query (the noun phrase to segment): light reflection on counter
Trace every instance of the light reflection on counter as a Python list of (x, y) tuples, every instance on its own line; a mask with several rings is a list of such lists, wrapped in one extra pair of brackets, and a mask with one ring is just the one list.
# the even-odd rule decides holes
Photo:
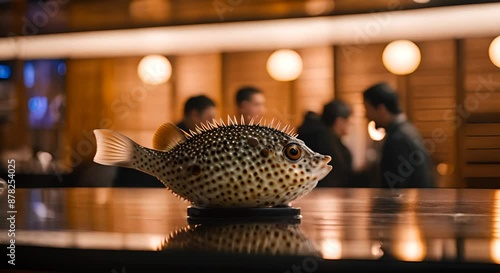
[(333, 210), (328, 214), (324, 214), (318, 219), (316, 224), (320, 225), (318, 237), (319, 243), (317, 246), (320, 250), (323, 259), (340, 259), (342, 256), (342, 244), (341, 239), (343, 234), (340, 227), (343, 221), (339, 212), (343, 210), (343, 206), (339, 199), (335, 197), (318, 199), (316, 211), (320, 211), (326, 208)]
[(490, 252), (491, 258), (495, 263), (500, 264), (500, 190), (496, 190), (494, 196), (493, 207), (492, 211), (493, 215), (492, 223), (493, 221), (492, 232), (492, 237), (493, 237), (492, 241), (490, 245)]
[[(457, 244), (460, 244), (460, 239), (443, 239), (421, 240), (409, 238), (406, 240), (392, 242), (384, 242), (372, 240), (356, 240), (330, 239), (319, 242), (322, 258), (328, 260), (352, 259), (367, 260), (376, 260), (380, 259), (406, 261), (412, 262), (425, 261), (452, 261), (497, 262), (498, 257), (493, 257), (489, 260), (486, 246), (492, 243), (497, 250), (500, 250), (500, 240), (474, 239), (468, 239), (463, 241), (465, 247), (461, 250), (457, 249)], [(459, 251), (464, 251), (467, 255), (463, 256), (459, 255)]]
[[(344, 227), (351, 226), (364, 227), (369, 225), (369, 219), (365, 217), (352, 217), (357, 213), (353, 210), (365, 212), (370, 210), (370, 200), (366, 193), (361, 191), (354, 191), (353, 193), (345, 196), (321, 196), (321, 192), (314, 192), (318, 195), (315, 211), (324, 213), (315, 215), (314, 224), (318, 225), (317, 234), (314, 234), (323, 259), (331, 260), (342, 259), (378, 259), (383, 253), (380, 249), (380, 242), (374, 243), (379, 246), (378, 250), (373, 249), (374, 242), (371, 239), (369, 230), (362, 228), (353, 229)], [(350, 217), (345, 217), (348, 212)]]
[(426, 249), (416, 215), (416, 210), (415, 212), (416, 205), (415, 203), (418, 198), (418, 191), (410, 191), (408, 194), (408, 198), (409, 202), (404, 204), (406, 213), (402, 216), (401, 222), (396, 225), (394, 234), (394, 243), (395, 256), (399, 259), (405, 261), (422, 261), (426, 256)]
[(395, 252), (396, 256), (401, 260), (406, 261), (421, 261), (425, 258), (426, 252), (426, 248), (423, 242), (419, 232), (418, 227), (410, 226), (404, 230), (398, 239), (395, 243)]
[(321, 249), (322, 257), (325, 259), (340, 259), (342, 256), (342, 243), (340, 240), (336, 239), (326, 239), (322, 241), (321, 245)]
[[(64, 248), (95, 249), (118, 250), (141, 250), (148, 251), (156, 250), (165, 238), (165, 234), (124, 233), (114, 232), (84, 231), (73, 232), (61, 231), (44, 231), (18, 230), (16, 234), (16, 245), (35, 246), (47, 247)], [(7, 244), (8, 240), (7, 236), (2, 236), (7, 234), (7, 230), (1, 230), (0, 243)]]
[(498, 264), (500, 264), (500, 238), (495, 238), (497, 239), (493, 239), (491, 243), (491, 255), (492, 261)]

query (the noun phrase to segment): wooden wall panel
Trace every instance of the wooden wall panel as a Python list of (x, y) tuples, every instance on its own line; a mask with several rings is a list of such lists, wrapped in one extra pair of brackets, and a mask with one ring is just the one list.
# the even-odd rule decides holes
[[(421, 127), (428, 125), (425, 123), (430, 122), (443, 121), (449, 112), (449, 111), (451, 107), (447, 109), (433, 109), (417, 110), (413, 110), (412, 114), (413, 120), (418, 126), (423, 126)], [(454, 120), (455, 119), (454, 115), (450, 115), (450, 120)], [(452, 124), (447, 125), (451, 127)], [(416, 101), (412, 101), (413, 104)]]
[[(452, 40), (444, 40), (440, 41), (422, 42), (417, 44), (420, 49), (422, 57), (421, 63), (416, 71), (408, 76), (408, 113), (418, 130), (420, 131), (435, 164), (439, 164), (443, 163), (452, 166), (447, 169), (454, 169), (457, 164), (457, 155), (456, 151), (457, 139), (457, 135), (454, 127), (456, 118), (457, 95), (457, 76), (456, 43)], [(450, 187), (454, 187), (460, 184), (455, 173), (446, 173), (440, 177), (439, 186)], [(435, 132), (444, 133), (444, 140), (436, 139)]]
[(137, 74), (137, 68), (140, 58), (125, 58), (107, 59), (102, 62), (105, 68), (103, 72), (103, 88), (102, 92), (108, 94), (105, 102), (105, 108), (112, 111), (108, 116), (113, 122), (115, 129), (125, 134), (135, 141), (142, 145), (149, 147), (151, 146), (152, 137), (156, 129), (163, 123), (173, 121), (172, 111), (170, 109), (173, 91), (170, 81), (164, 84), (153, 86), (142, 83)]
[(456, 95), (456, 87), (445, 83), (442, 84), (438, 83), (433, 85), (412, 85), (412, 96), (415, 98), (426, 98), (430, 99), (437, 98), (447, 98), (452, 97)]
[(320, 48), (310, 48), (298, 50), (298, 52), (301, 56), (303, 61), (303, 71), (301, 75), (293, 84), (293, 90), (294, 94), (293, 98), (294, 102), (293, 116), (294, 116), (293, 122), (294, 126), (299, 126), (303, 121), (304, 114), (308, 111), (312, 111), (317, 113), (321, 113), (324, 105), (333, 99), (334, 93), (334, 59), (332, 47), (322, 47)]
[[(464, 170), (464, 176), (468, 179), (469, 187), (475, 187), (474, 182), (475, 182), (477, 178), (496, 178), (500, 177), (500, 171), (499, 164), (466, 164), (466, 166)], [(498, 184), (496, 184), (491, 185), (497, 187), (498, 189)], [(498, 183), (498, 181), (493, 182)]]
[[(67, 93), (66, 102), (68, 106), (66, 110), (65, 143), (65, 147), (63, 151), (64, 164), (69, 170), (84, 161), (92, 160), (91, 159), (95, 153), (95, 139), (91, 133), (93, 128), (99, 128), (103, 109), (105, 108), (103, 104), (102, 82), (101, 78), (102, 74), (101, 60), (90, 59), (92, 60), (70, 60), (67, 64)], [(87, 150), (89, 146), (91, 150)]]
[(500, 126), (497, 125), (499, 124), (493, 123), (470, 123), (465, 127), (465, 131), (467, 136), (495, 136), (500, 135)]
[(500, 149), (500, 135), (496, 135), (498, 136), (468, 136), (465, 141), (465, 148), (468, 149)]
[(157, 86), (151, 86), (143, 84), (138, 77), (136, 71), (140, 58), (117, 58), (113, 59), (69, 60), (67, 72), (67, 104), (71, 106), (67, 108), (67, 124), (65, 130), (65, 147), (64, 152), (65, 164), (71, 168), (83, 162), (91, 161), (95, 152), (95, 140), (92, 131), (97, 128), (107, 128), (119, 131), (142, 145), (151, 146), (151, 139), (156, 128), (164, 122), (173, 121), (172, 113), (168, 111), (172, 96), (171, 83), (167, 83)]
[[(466, 72), (465, 79), (465, 88), (466, 92), (479, 92), (484, 93), (487, 91), (493, 92), (497, 90), (500, 83), (500, 76), (495, 70), (499, 69), (490, 61), (489, 57), (485, 58), (483, 57), (475, 59), (470, 55), (466, 55), (468, 56), (467, 61), (472, 63), (475, 65), (468, 65), (465, 68)], [(473, 43), (479, 43), (483, 44), (483, 52), (485, 47), (487, 52), (482, 54), (487, 56), (489, 44), (481, 39), (480, 41), (468, 40), (464, 41), (467, 47), (467, 54), (473, 54), (472, 49), (467, 46)], [(481, 62), (481, 65), (476, 63)]]
[[(464, 109), (468, 112), (472, 114), (477, 113), (500, 113), (500, 91), (487, 92), (486, 90), (481, 93), (473, 92), (466, 92), (465, 97), (464, 105)], [(496, 89), (500, 90), (500, 80), (498, 80), (499, 85)]]
[(495, 117), (500, 114), (500, 69), (491, 62), (488, 55), (488, 49), (493, 38), (471, 38), (463, 41), (463, 74), (464, 98), (460, 105), (462, 110), (460, 116), (463, 126), (464, 136), (460, 148), (464, 155), (462, 165), (464, 168), (464, 176), (469, 187), (487, 187), (496, 188), (500, 187), (500, 171), (500, 122), (496, 122)]
[(453, 109), (456, 105), (456, 99), (454, 99), (452, 95), (448, 97), (440, 97), (436, 98), (422, 97), (424, 98), (415, 97), (413, 98), (414, 108), (415, 110), (420, 109)]
[(478, 164), (491, 163), (500, 164), (500, 152), (498, 153), (493, 153), (492, 154), (491, 149), (488, 148), (484, 149), (469, 149), (466, 154), (465, 158), (466, 162), (473, 164)]
[(437, 132), (444, 134), (446, 137), (450, 137), (456, 133), (454, 126), (450, 126), (450, 122), (446, 120), (439, 120), (437, 121), (430, 121), (426, 122), (426, 126), (420, 126), (419, 130), (421, 134), (424, 138), (432, 138), (433, 134), (437, 134), (435, 133)]
[(226, 111), (225, 110), (226, 105), (223, 104), (222, 93), (222, 58), (221, 54), (208, 54), (204, 55), (189, 55), (177, 56), (174, 69), (175, 85), (175, 100), (176, 104), (173, 107), (174, 116), (175, 120), (180, 120), (182, 117), (183, 108), (185, 102), (189, 97), (202, 94), (208, 96), (216, 103), (219, 114)]

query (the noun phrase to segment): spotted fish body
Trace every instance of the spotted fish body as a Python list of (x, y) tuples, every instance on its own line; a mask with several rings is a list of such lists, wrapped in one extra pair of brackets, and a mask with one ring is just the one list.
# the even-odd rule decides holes
[(253, 124), (240, 124), (235, 120), (229, 119), (226, 126), (223, 121), (203, 124), (194, 132), (187, 133), (168, 123), (161, 126), (157, 131), (153, 139), (153, 149), (140, 146), (128, 138), (116, 132), (108, 130), (94, 130), (97, 141), (97, 151), (93, 161), (101, 164), (127, 167), (136, 169), (157, 177), (168, 188), (175, 194), (199, 207), (261, 207), (285, 205), (305, 195), (315, 187), (318, 181), (328, 174), (332, 167), (327, 164), (331, 158), (314, 152), (283, 126), (263, 123)]
[(175, 250), (199, 250), (211, 252), (251, 254), (282, 255), (319, 256), (319, 254), (310, 240), (303, 235), (298, 225), (272, 224), (253, 223), (243, 224), (203, 225), (189, 226), (173, 233), (164, 240), (158, 250), (172, 251)]

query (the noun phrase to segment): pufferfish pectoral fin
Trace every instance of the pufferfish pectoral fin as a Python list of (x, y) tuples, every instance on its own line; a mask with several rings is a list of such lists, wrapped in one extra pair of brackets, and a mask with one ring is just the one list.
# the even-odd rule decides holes
[(169, 123), (165, 123), (158, 128), (155, 133), (153, 139), (153, 148), (158, 150), (167, 151), (172, 149), (183, 142), (187, 139), (185, 133), (179, 128), (173, 124)]

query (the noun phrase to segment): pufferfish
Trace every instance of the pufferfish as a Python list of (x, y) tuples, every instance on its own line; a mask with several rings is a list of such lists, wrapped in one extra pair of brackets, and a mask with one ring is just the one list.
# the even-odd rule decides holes
[(203, 123), (196, 127), (196, 131), (185, 132), (171, 123), (166, 123), (159, 127), (153, 137), (153, 149), (141, 146), (122, 134), (108, 129), (94, 129), (97, 146), (94, 161), (99, 164), (132, 168), (156, 177), (177, 196), (199, 207), (265, 207), (284, 206), (310, 192), (333, 168), (328, 163), (331, 157), (314, 152), (292, 133), (288, 125), (281, 127), (280, 122), (276, 125), (272, 122), (268, 123), (260, 121), (254, 124), (253, 120), (247, 124), (228, 117), (227, 126), (222, 120)]

